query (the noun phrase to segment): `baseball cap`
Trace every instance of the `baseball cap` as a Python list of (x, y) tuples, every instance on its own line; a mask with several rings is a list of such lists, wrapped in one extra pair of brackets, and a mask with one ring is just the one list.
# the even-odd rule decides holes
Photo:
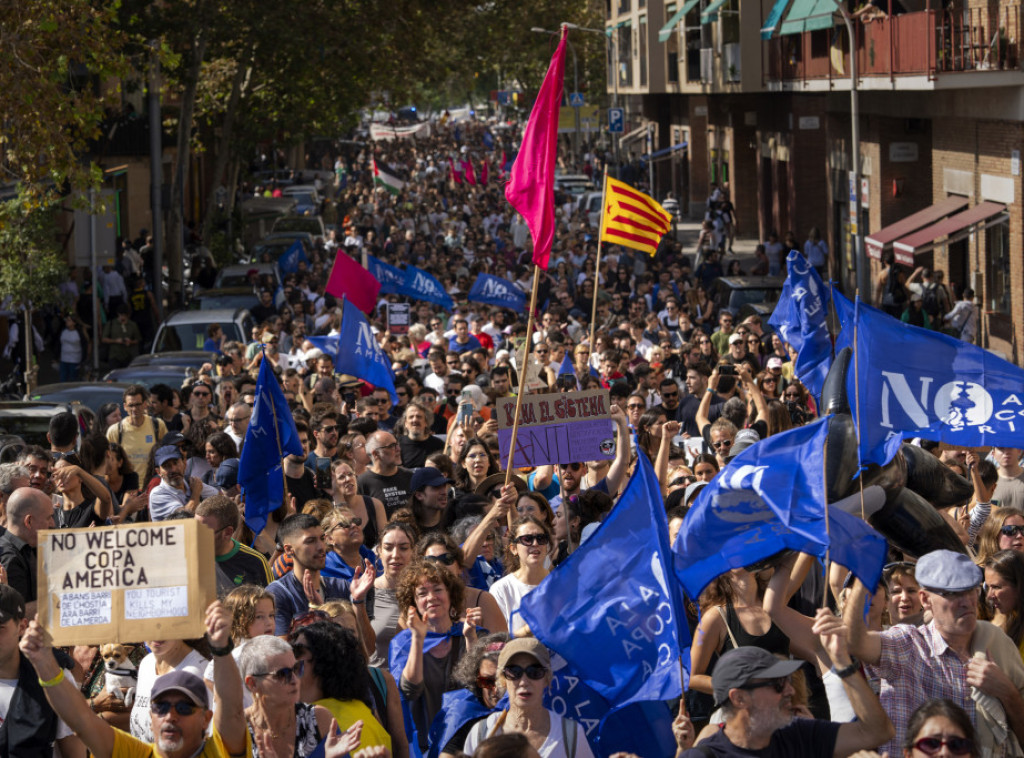
[(19, 621), (25, 617), (25, 603), (23, 598), (19, 591), (8, 585), (4, 584), (0, 586), (0, 623), (5, 623), (11, 620)]
[(160, 441), (160, 447), (169, 446), (176, 446), (185, 442), (186, 438), (179, 432), (174, 431), (166, 434)]
[(775, 369), (781, 369), (783, 365), (782, 359), (776, 356), (769, 358), (766, 364), (766, 368), (770, 370)]
[(222, 461), (216, 472), (214, 479), (214, 485), (220, 489), (229, 489), (237, 485), (237, 482), (240, 462), (238, 458), (229, 458)]
[(537, 639), (532, 637), (516, 638), (505, 645), (500, 654), (497, 665), (499, 671), (505, 668), (511, 658), (518, 654), (525, 654), (530, 656), (547, 669), (551, 669), (549, 650)]
[(918, 583), (923, 589), (956, 592), (960, 592), (972, 589), (980, 585), (984, 578), (982, 570), (965, 554), (947, 550), (935, 550), (921, 557), (916, 565), (915, 576)]
[(739, 688), (747, 684), (753, 679), (771, 679), (790, 675), (802, 666), (802, 660), (781, 660), (763, 648), (748, 646), (744, 646), (728, 651), (717, 661), (712, 676), (713, 690), (716, 708), (727, 702), (730, 689)]
[(683, 503), (685, 505), (690, 505), (693, 498), (705, 487), (707, 483), (703, 481), (697, 481), (689, 484), (686, 488)]
[(742, 429), (737, 432), (730, 448), (727, 460), (731, 460), (746, 449), (760, 440), (759, 434), (754, 429)]
[(182, 459), (182, 453), (175, 445), (166, 445), (158, 449), (155, 454), (154, 461), (157, 466), (162, 466), (167, 462), (174, 459)]
[(410, 492), (416, 492), (427, 486), (438, 487), (453, 483), (451, 479), (446, 478), (440, 470), (432, 467), (423, 467), (415, 470), (412, 477), (410, 485)]
[(186, 671), (175, 670), (161, 676), (156, 679), (152, 687), (150, 698), (151, 702), (163, 695), (172, 692), (178, 692), (186, 697), (195, 705), (205, 709), (209, 709), (209, 701), (206, 687), (202, 680), (194, 674)]
[(729, 339), (728, 344), (731, 345), (737, 342), (743, 342), (745, 338), (741, 335), (737, 334), (732, 334)]

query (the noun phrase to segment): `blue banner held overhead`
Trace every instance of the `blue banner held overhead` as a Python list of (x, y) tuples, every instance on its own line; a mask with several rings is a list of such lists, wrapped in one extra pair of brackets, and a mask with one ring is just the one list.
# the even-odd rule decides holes
[(367, 267), (370, 272), (380, 283), (380, 294), (402, 294), (405, 282), (405, 273), (400, 269), (386, 263), (371, 255), (366, 255)]
[(479, 302), (506, 308), (522, 313), (526, 311), (526, 295), (513, 283), (506, 279), (480, 272), (467, 297), (468, 301)]
[(335, 360), (336, 371), (340, 374), (348, 374), (364, 380), (376, 387), (387, 389), (394, 404), (398, 403), (391, 361), (377, 340), (365, 315), (351, 301), (345, 300), (339, 342), (345, 348), (338, 350)]
[(240, 455), (238, 481), (245, 499), (245, 522), (257, 536), (264, 529), (270, 512), (282, 505), (284, 494), (284, 482), (282, 474), (282, 458), (287, 454), (304, 455), (292, 414), (268, 360), (264, 359), (260, 364), (255, 393), (255, 401)]
[(295, 273), (299, 271), (299, 264), (303, 263), (308, 267), (310, 262), (305, 253), (302, 243), (298, 239), (278, 258), (278, 268), (282, 274)]
[(403, 287), (403, 294), (421, 300), (439, 305), (449, 312), (453, 310), (454, 304), (450, 296), (441, 284), (433, 275), (414, 266), (408, 265), (405, 271), (405, 279)]

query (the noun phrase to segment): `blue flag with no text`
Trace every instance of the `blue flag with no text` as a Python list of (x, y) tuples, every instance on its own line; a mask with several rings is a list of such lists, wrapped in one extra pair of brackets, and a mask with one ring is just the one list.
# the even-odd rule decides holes
[(829, 300), (829, 291), (816, 271), (799, 252), (791, 250), (787, 259), (787, 276), (776, 307), (768, 323), (777, 328), (782, 339), (792, 345), (798, 354), (794, 367), (795, 375), (819, 401), (826, 374), (831, 364), (832, 346), (826, 322)]
[(858, 357), (847, 379), (848, 395), (854, 406), (854, 417), (860, 425), (862, 462), (884, 463), (895, 453), (900, 436), (918, 436), (960, 447), (1002, 446), (1019, 448), (1024, 434), (1024, 370), (982, 348), (944, 334), (906, 324), (858, 301), (855, 305), (836, 299), (844, 326), (836, 347), (854, 346)]
[(258, 535), (265, 526), (269, 513), (283, 504), (284, 486), (282, 472), (282, 457), (287, 454), (304, 455), (303, 450), (290, 409), (271, 367), (270, 361), (265, 359), (260, 364), (255, 393), (255, 401), (240, 456), (238, 481), (245, 499), (245, 523)]
[(685, 685), (679, 666), (681, 652), (690, 646), (689, 634), (684, 615), (681, 588), (673, 576), (666, 515), (658, 483), (650, 463), (641, 455), (635, 472), (621, 498), (598, 530), (521, 602), (520, 613), (538, 639), (567, 661), (572, 672), (616, 708), (639, 701), (677, 698)]
[(828, 429), (829, 416), (813, 423), (773, 435), (742, 451), (700, 492), (685, 519), (673, 546), (676, 557), (676, 571), (688, 594), (695, 599), (711, 581), (732, 569), (747, 566), (788, 548), (823, 556), (828, 543), (824, 515), (825, 488), (823, 466), (823, 451)]
[(526, 311), (526, 295), (513, 283), (504, 278), (480, 272), (467, 296), (468, 300), (507, 308), (521, 313)]
[(300, 263), (304, 263), (308, 266), (310, 262), (304, 251), (302, 243), (297, 239), (280, 257), (278, 261), (278, 267), (281, 273), (285, 274), (290, 273), (298, 272)]
[(449, 311), (453, 310), (454, 304), (451, 297), (437, 279), (429, 273), (409, 264), (405, 270), (405, 280), (403, 286), (403, 294), (421, 300), (439, 305)]
[(314, 346), (330, 357), (336, 362), (338, 354), (339, 338), (336, 334), (335, 336), (307, 336), (306, 340)]
[(348, 374), (364, 380), (376, 387), (387, 389), (393, 403), (398, 404), (391, 361), (384, 352), (372, 331), (370, 324), (363, 313), (351, 301), (346, 300), (344, 304), (341, 332), (338, 339), (345, 349), (339, 349), (335, 361), (336, 371), (340, 374)]
[(886, 539), (860, 518), (833, 507), (829, 512), (829, 522), (830, 560), (847, 568), (873, 593), (877, 589), (888, 554), (888, 545)]
[(371, 255), (366, 255), (367, 267), (370, 272), (380, 283), (380, 294), (404, 294), (405, 274), (401, 269), (386, 263)]

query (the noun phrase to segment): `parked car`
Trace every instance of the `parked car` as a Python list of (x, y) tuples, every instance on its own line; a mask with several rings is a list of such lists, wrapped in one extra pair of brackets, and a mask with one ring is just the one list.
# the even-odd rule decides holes
[[(219, 271), (214, 283), (214, 288), (221, 288), (251, 286), (249, 279), (249, 272), (255, 270), (261, 277), (268, 274), (274, 278), (275, 290), (281, 283), (276, 263), (261, 263), (255, 262), (250, 264), (234, 264), (226, 266)], [(282, 242), (284, 246), (279, 252), (284, 252), (290, 244)], [(276, 262), (276, 256), (271, 259)]]
[(37, 387), (24, 398), (28, 401), (39, 401), (51, 403), (79, 403), (88, 408), (98, 415), (100, 407), (107, 403), (121, 403), (123, 398), (123, 391), (129, 387), (129, 383), (113, 382), (67, 382), (44, 385)]
[(601, 221), (603, 192), (587, 192), (580, 197), (578, 205), (578, 209), (585, 213), (588, 220), (589, 225), (595, 229), (599, 228)]
[(240, 308), (251, 309), (260, 302), (252, 286), (238, 287), (212, 288), (207, 290), (203, 290), (190, 301), (189, 310), (198, 310), (233, 309)]
[(189, 350), (187, 351), (173, 351), (140, 355), (132, 360), (129, 366), (134, 367), (157, 366), (173, 366), (190, 367), (198, 369), (206, 363), (215, 364), (217, 353), (201, 350)]
[(277, 219), (274, 223), (272, 233), (298, 231), (307, 232), (313, 236), (314, 241), (321, 242), (325, 241), (327, 228), (321, 216), (317, 215), (304, 216), (292, 215)]
[(306, 231), (295, 230), (297, 231), (275, 231), (265, 236), (261, 243), (275, 242), (281, 240), (287, 240), (290, 247), (297, 239), (301, 242), (308, 256), (314, 250), (315, 246), (315, 241), (313, 235)]
[(195, 311), (179, 311), (169, 316), (160, 326), (150, 353), (174, 352), (186, 350), (202, 350), (207, 336), (207, 327), (212, 324), (220, 324), (227, 340), (248, 343), (255, 320), (246, 308)]
[(773, 310), (779, 298), (784, 281), (782, 277), (739, 276), (741, 277), (721, 277), (712, 282), (710, 295), (721, 309), (729, 311), (740, 321), (756, 312), (766, 320)]
[(187, 366), (152, 365), (148, 366), (130, 366), (112, 370), (104, 377), (104, 381), (113, 383), (140, 384), (148, 389), (157, 384), (165, 384), (171, 387), (181, 388), (185, 381), (197, 375), (197, 370)]
[(47, 436), (50, 419), (58, 413), (74, 411), (74, 406), (70, 403), (38, 401), (0, 401), (0, 435), (16, 435), (30, 445), (38, 445), (48, 450), (50, 445)]
[(323, 200), (318, 191), (314, 185), (294, 185), (284, 188), (282, 192), (284, 196), (294, 198), (297, 203), (292, 210), (293, 214), (305, 216), (308, 215), (320, 215), (323, 209)]
[(580, 196), (587, 192), (595, 190), (595, 186), (589, 177), (583, 174), (566, 174), (564, 175), (556, 175), (555, 180), (555, 189), (574, 196)]

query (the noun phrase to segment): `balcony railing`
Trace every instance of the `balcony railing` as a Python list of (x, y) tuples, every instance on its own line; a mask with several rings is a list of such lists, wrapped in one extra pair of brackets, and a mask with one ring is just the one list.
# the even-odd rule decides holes
[[(935, 10), (907, 13), (874, 20), (866, 24), (855, 22), (853, 27), (857, 38), (857, 64), (859, 77), (922, 75), (932, 76), (944, 72), (1019, 68), (1020, 19), (1015, 7), (1006, 11), (1006, 18), (999, 18), (1000, 29), (989, 36), (979, 18), (964, 19), (960, 13), (945, 13)], [(844, 27), (838, 26), (834, 29), (777, 37), (769, 42), (768, 79), (774, 81), (825, 79), (843, 79), (849, 75), (849, 39)]]

